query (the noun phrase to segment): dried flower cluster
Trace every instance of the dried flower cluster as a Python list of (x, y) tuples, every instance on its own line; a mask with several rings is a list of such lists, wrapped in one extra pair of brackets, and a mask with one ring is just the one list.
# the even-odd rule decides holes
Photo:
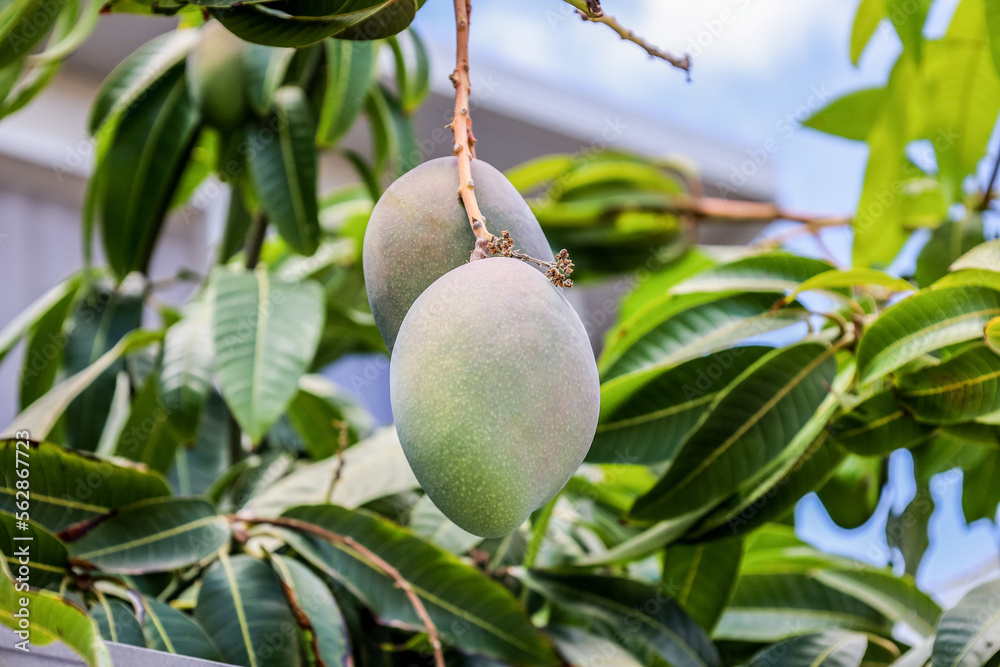
[(514, 243), (508, 231), (504, 230), (500, 237), (493, 236), (484, 248), (489, 255), (496, 255), (518, 259), (522, 261), (530, 262), (547, 269), (545, 274), (553, 284), (559, 287), (573, 287), (573, 282), (570, 276), (573, 272), (574, 265), (566, 249), (562, 249), (555, 257), (553, 261), (546, 261), (531, 257), (525, 254), (519, 253), (514, 250)]

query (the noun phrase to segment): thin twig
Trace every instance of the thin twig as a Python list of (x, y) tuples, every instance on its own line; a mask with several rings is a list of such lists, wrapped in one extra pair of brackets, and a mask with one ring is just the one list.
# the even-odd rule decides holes
[(615, 17), (605, 13), (601, 7), (600, 0), (563, 0), (576, 8), (583, 19), (591, 22), (604, 24), (613, 30), (624, 40), (632, 42), (644, 49), (651, 57), (661, 59), (686, 72), (689, 79), (692, 64), (690, 55), (686, 54), (681, 58), (650, 43), (630, 29), (622, 25)]
[(414, 591), (412, 586), (397, 569), (366, 547), (350, 537), (332, 532), (310, 523), (289, 518), (238, 517), (233, 515), (226, 517), (232, 522), (240, 522), (281, 526), (309, 533), (332, 543), (338, 543), (353, 549), (395, 581), (397, 587), (404, 591), (418, 616), (425, 625), (434, 654), (436, 667), (445, 667), (445, 662), (438, 632), (423, 603)]
[(454, 0), (456, 23), (456, 67), (450, 78), (456, 90), (454, 115), (450, 127), (454, 135), (453, 154), (458, 158), (459, 184), (458, 192), (467, 212), (472, 230), (476, 238), (476, 244), (471, 256), (472, 260), (489, 257), (485, 247), (494, 236), (486, 229), (484, 217), (476, 199), (472, 174), (471, 162), (475, 155), (475, 139), (472, 133), (469, 101), (470, 91), (468, 44), (470, 28), (471, 0)]

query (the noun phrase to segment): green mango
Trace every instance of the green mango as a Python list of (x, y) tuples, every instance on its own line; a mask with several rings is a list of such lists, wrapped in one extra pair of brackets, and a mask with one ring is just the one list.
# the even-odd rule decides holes
[[(388, 348), (392, 351), (400, 325), (410, 307), (421, 293), (437, 279), (449, 271), (468, 262), (476, 243), (464, 206), (458, 196), (459, 181), (456, 157), (448, 157), (429, 161), (413, 169), (394, 182), (381, 197), (374, 209), (366, 230), (363, 251), (363, 266), (367, 291), (375, 321)], [(527, 204), (510, 182), (497, 170), (485, 162), (473, 160), (472, 167), (475, 194), (489, 231), (498, 236), (505, 230), (509, 231), (517, 250), (536, 258), (550, 261), (552, 253), (544, 234)]]
[(231, 130), (238, 126), (248, 113), (248, 106), (245, 100), (243, 59), (246, 46), (245, 42), (228, 31), (217, 21), (211, 21), (202, 28), (198, 44), (188, 55), (186, 72), (190, 95), (199, 108), (206, 123), (220, 130)]
[(562, 294), (542, 274), (520, 260), (496, 257), (466, 263), (436, 280), (413, 304), (400, 327), (390, 366), (390, 393), (397, 431), (409, 464), (425, 492), (442, 512), (466, 531), (488, 538), (502, 536), (518, 528), (532, 512), (552, 499), (573, 475), (587, 453), (595, 435), (600, 405), (600, 384), (593, 352), (581, 320)]

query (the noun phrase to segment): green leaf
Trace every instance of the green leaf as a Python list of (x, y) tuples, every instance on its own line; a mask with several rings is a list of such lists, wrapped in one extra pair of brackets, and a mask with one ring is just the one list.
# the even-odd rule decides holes
[(976, 667), (987, 664), (1000, 648), (1000, 607), (996, 604), (1000, 596), (1000, 580), (995, 580), (977, 587), (965, 596), (956, 606), (945, 613), (938, 627), (937, 637), (934, 643), (932, 659), (934, 665), (944, 667)]
[[(27, 580), (33, 588), (41, 588), (60, 583), (64, 577), (68, 576), (68, 557), (66, 548), (58, 538), (43, 527), (27, 518), (30, 513), (22, 511), (14, 512), (0, 512), (0, 551), (6, 560), (11, 571), (21, 575), (20, 568), (24, 565), (21, 561), (27, 551)], [(27, 525), (26, 529), (18, 526), (21, 522)]]
[(212, 380), (213, 355), (212, 350), (211, 311), (207, 299), (194, 304), (183, 319), (169, 328), (164, 338), (163, 357), (157, 379), (157, 390), (171, 426), (182, 438), (191, 439), (197, 432), (200, 418)]
[[(647, 463), (671, 460), (710, 404), (728, 384), (771, 349), (760, 346), (733, 347), (686, 362), (664, 372), (643, 386), (615, 409), (602, 416), (586, 461), (613, 463)], [(618, 401), (602, 396), (602, 404), (612, 404)]]
[(979, 460), (973, 465), (963, 465), (962, 503), (963, 511), (967, 523), (971, 523), (980, 519), (985, 519), (991, 522), (996, 519), (998, 503), (1000, 503), (1000, 452), (994, 449), (982, 449)]
[(663, 590), (682, 607), (701, 628), (710, 633), (721, 615), (735, 587), (743, 548), (742, 539), (737, 536), (723, 539), (689, 544), (677, 544), (669, 546), (664, 555), (662, 581)]
[(175, 30), (159, 36), (140, 47), (119, 64), (104, 80), (93, 102), (88, 123), (88, 131), (93, 135), (109, 120), (115, 118), (153, 87), (155, 83), (176, 65), (182, 62), (197, 43), (198, 30)]
[(763, 642), (777, 642), (796, 636), (836, 629), (865, 632), (887, 636), (892, 627), (875, 609), (853, 597), (826, 587), (806, 574), (790, 573), (746, 574), (741, 576), (734, 594), (713, 634), (716, 640)]
[(74, 559), (87, 561), (103, 571), (136, 574), (180, 569), (210, 556), (229, 540), (229, 525), (224, 517), (218, 515), (211, 504), (201, 499), (150, 498), (117, 509), (114, 515), (85, 530), (82, 536), (68, 543)]
[(296, 52), (292, 49), (278, 49), (255, 44), (248, 44), (242, 51), (245, 86), (244, 91), (250, 108), (258, 115), (264, 116), (272, 111), (275, 93), (284, 80), (290, 63)]
[(794, 638), (767, 648), (758, 653), (747, 667), (766, 667), (778, 664), (794, 667), (859, 667), (869, 646), (866, 634), (829, 631)]
[[(169, 605), (154, 598), (143, 596), (142, 601), (144, 615), (142, 628), (151, 649), (208, 660), (222, 661), (222, 657), (217, 647), (204, 628), (192, 617), (173, 608)], [(231, 629), (227, 634), (233, 634)]]
[(739, 341), (798, 323), (809, 315), (805, 310), (785, 309), (770, 313), (770, 308), (783, 296), (772, 294), (745, 294), (709, 300), (703, 295), (687, 295), (677, 296), (636, 315), (611, 337), (598, 365), (605, 380), (602, 386), (602, 414), (608, 414), (641, 387), (664, 371), (686, 361), (731, 347)]
[(350, 129), (365, 103), (367, 92), (375, 80), (377, 44), (372, 42), (356, 42), (332, 39), (324, 41), (327, 64), (327, 77), (317, 133), (317, 142), (327, 147), (336, 144)]
[(30, 329), (21, 372), (19, 399), (20, 410), (24, 409), (51, 389), (55, 381), (62, 357), (61, 351), (67, 340), (63, 330), (68, 316), (77, 296), (81, 280), (80, 276), (75, 276), (53, 289), (66, 289), (65, 293), (33, 323)]
[(952, 287), (927, 291), (921, 291), (886, 310), (865, 332), (858, 347), (858, 365), (861, 382), (866, 383), (892, 372), (909, 362), (927, 353), (949, 345), (979, 338), (989, 320), (1000, 315), (1000, 292), (982, 287)]
[(894, 277), (882, 271), (863, 267), (856, 267), (851, 269), (841, 270), (833, 270), (819, 274), (801, 283), (786, 299), (793, 298), (802, 292), (815, 290), (838, 291), (843, 288), (864, 285), (875, 285), (887, 288), (892, 292), (911, 291), (915, 289), (911, 284), (902, 279)]
[(424, 0), (352, 0), (348, 2), (332, 1), (302, 4), (282, 2), (267, 5), (247, 4), (225, 8), (215, 6), (211, 11), (229, 30), (246, 41), (272, 46), (289, 47), (302, 47), (329, 37), (356, 40), (374, 40), (389, 37), (405, 29), (411, 22)]
[(886, 0), (887, 12), (903, 44), (904, 52), (912, 57), (916, 62), (920, 62), (924, 44), (923, 31), (929, 9), (933, 0)]
[[(397, 89), (399, 90), (401, 107), (404, 114), (411, 114), (422, 104), (430, 89), (430, 75), (429, 60), (426, 48), (416, 31), (411, 28), (395, 36), (389, 38), (388, 42), (393, 52), (396, 70)], [(405, 48), (408, 41), (410, 48)]]
[(203, 577), (194, 612), (195, 617), (215, 641), (225, 661), (236, 664), (257, 667), (295, 667), (301, 664), (298, 627), (285, 599), (281, 583), (277, 575), (265, 562), (247, 555), (229, 556), (221, 552), (218, 560), (208, 569)]
[(305, 372), (315, 353), (323, 321), (323, 301), (320, 286), (308, 281), (293, 283), (276, 280), (262, 270), (251, 273), (232, 273), (219, 269), (213, 274), (211, 310), (216, 370), (223, 394), (238, 423), (254, 442), (258, 442), (283, 412), (296, 391), (298, 379)]
[(970, 421), (1000, 410), (1000, 357), (985, 345), (977, 345), (950, 358), (938, 365), (925, 368), (898, 378), (896, 382), (897, 392), (902, 405), (919, 420), (939, 424), (955, 424)]
[(849, 595), (869, 605), (893, 621), (906, 623), (923, 637), (932, 636), (941, 615), (941, 609), (932, 598), (918, 589), (912, 576), (897, 577), (889, 570), (864, 569), (855, 565), (848, 569), (824, 569), (816, 573), (816, 580), (831, 588)]
[(641, 532), (637, 535), (613, 547), (606, 552), (584, 558), (573, 564), (581, 566), (601, 566), (640, 560), (683, 537), (692, 526), (696, 523), (703, 513), (699, 511), (690, 513), (668, 520), (659, 522)]
[(413, 507), (410, 517), (410, 528), (417, 535), (451, 553), (458, 555), (464, 554), (483, 541), (483, 538), (467, 532), (449, 520), (433, 503), (428, 496), (423, 496)]
[(911, 139), (915, 114), (923, 112), (912, 99), (918, 76), (912, 59), (900, 57), (890, 77), (884, 105), (867, 137), (870, 151), (863, 187), (853, 227), (855, 233), (853, 253), (853, 263), (858, 266), (887, 265), (902, 247), (908, 235), (903, 227), (904, 198), (897, 193), (905, 175), (905, 148)]
[[(462, 650), (524, 665), (551, 665), (556, 660), (549, 645), (530, 623), (522, 608), (507, 589), (451, 555), (372, 515), (328, 505), (296, 507), (286, 512), (285, 517), (313, 524), (335, 533), (353, 538), (397, 569), (421, 599), (444, 640)], [(383, 621), (418, 629), (424, 628), (405, 595), (385, 573), (347, 545), (322, 542), (312, 538), (293, 540), (292, 546), (315, 567), (342, 584), (370, 608)]]
[(961, 222), (949, 221), (942, 224), (933, 231), (930, 238), (917, 258), (916, 271), (914, 277), (920, 286), (929, 286), (948, 274), (951, 264), (960, 259), (962, 255), (985, 241), (981, 215), (972, 212)]
[(178, 449), (173, 465), (169, 471), (168, 478), (176, 495), (187, 496), (204, 495), (215, 480), (219, 478), (229, 466), (227, 446), (229, 434), (229, 413), (221, 396), (213, 389), (209, 394), (197, 435), (193, 442), (185, 443)]
[(310, 632), (313, 638), (311, 649), (319, 664), (332, 666), (351, 664), (352, 659), (350, 642), (345, 622), (333, 595), (325, 583), (306, 566), (294, 559), (272, 554), (269, 558), (281, 581), (286, 598), (293, 610), (300, 627)]
[(709, 510), (761, 471), (779, 455), (819, 408), (834, 381), (837, 366), (833, 356), (833, 349), (817, 343), (804, 343), (767, 353), (724, 390), (714, 401), (707, 415), (687, 441), (666, 473), (651, 491), (637, 500), (630, 515), (639, 520), (668, 519), (695, 510)]
[(109, 598), (102, 593), (98, 593), (98, 603), (90, 609), (90, 615), (99, 627), (101, 634), (106, 641), (127, 644), (147, 649), (147, 643), (140, 624), (131, 607), (120, 600), (115, 598)]
[(146, 465), (149, 469), (164, 473), (168, 470), (183, 439), (173, 426), (170, 418), (173, 413), (170, 407), (160, 395), (157, 372), (149, 373), (132, 402), (128, 416), (121, 427), (114, 450), (114, 455)]
[(571, 666), (592, 664), (595, 656), (600, 656), (602, 667), (643, 667), (641, 663), (620, 645), (609, 640), (576, 627), (570, 626), (549, 626), (547, 630), (552, 638), (561, 657)]
[(314, 141), (314, 128), (304, 91), (297, 86), (284, 86), (275, 93), (276, 125), (253, 127), (247, 131), (257, 148), (249, 154), (250, 172), (263, 209), (286, 243), (297, 252), (304, 255), (312, 255), (318, 247), (320, 233), (316, 187), (317, 183), (318, 158)]
[(638, 656), (644, 664), (683, 667), (720, 665), (717, 651), (707, 636), (676, 602), (652, 587), (629, 579), (587, 574), (559, 574), (537, 570), (524, 572), (523, 579), (526, 585), (572, 610), (581, 612), (592, 617), (616, 636), (628, 650)]
[(886, 97), (886, 88), (868, 88), (852, 92), (838, 98), (825, 107), (817, 111), (802, 123), (805, 126), (833, 135), (857, 141), (865, 141), (874, 125)]
[[(24, 336), (28, 335), (31, 330), (39, 325), (40, 321), (49, 313), (58, 307), (68, 295), (77, 293), (81, 282), (81, 276), (74, 275), (49, 290), (35, 301), (26, 309), (13, 318), (0, 332), (0, 363)], [(26, 357), (26, 364), (32, 361)]]
[(170, 495), (169, 489), (161, 476), (141, 470), (125, 467), (79, 452), (70, 451), (53, 444), (29, 442), (27, 447), (18, 447), (16, 439), (0, 442), (0, 509), (8, 512), (25, 511), (26, 507), (16, 506), (23, 498), (15, 498), (18, 462), (28, 460), (31, 472), (30, 505), (31, 518), (50, 531), (57, 532), (74, 523), (93, 517), (112, 513), (115, 509), (143, 499)]
[(910, 449), (931, 437), (934, 431), (934, 427), (916, 422), (900, 405), (892, 391), (886, 391), (875, 395), (857, 405), (849, 412), (838, 418), (830, 427), (830, 433), (835, 440), (846, 449), (860, 456), (883, 457), (900, 448)]
[(299, 379), (298, 390), (287, 408), (287, 414), (290, 422), (300, 436), (311, 459), (318, 461), (337, 454), (339, 449), (354, 444), (363, 436), (367, 436), (371, 430), (371, 418), (348, 396), (334, 384), (320, 375), (305, 375)]
[(1000, 78), (993, 63), (985, 21), (985, 0), (962, 0), (944, 40), (926, 43), (922, 76), (931, 107), (927, 111), (927, 132), (934, 140), (941, 180), (952, 202), (961, 201), (964, 194), (963, 182), (967, 175), (974, 174), (979, 161), (983, 157), (1000, 109)]
[[(0, 49), (0, 67), (6, 67), (31, 52), (34, 46), (49, 32), (67, 3), (67, 0), (55, 0), (51, 3), (47, 0), (16, 0), (8, 3), (0, 10)], [(75, 11), (75, 6), (71, 8)]]
[(1000, 7), (995, 3), (985, 2), (986, 22), (994, 65), (999, 75), (1000, 73)]
[(885, 530), (888, 546), (899, 550), (903, 558), (906, 574), (915, 578), (920, 563), (929, 545), (928, 528), (930, 518), (935, 506), (928, 484), (918, 480), (917, 492), (913, 500), (909, 503), (900, 515), (890, 511)]
[[(89, 366), (65, 379), (19, 414), (7, 428), (3, 430), (4, 435), (0, 437), (12, 437), (14, 433), (20, 430), (28, 431), (35, 438), (41, 439), (47, 437), (57, 421), (77, 399), (86, 402), (88, 395), (85, 391), (125, 354), (145, 347), (159, 340), (160, 333), (137, 330), (127, 335)], [(97, 439), (88, 442), (94, 447), (97, 443)], [(103, 418), (98, 426), (103, 426)]]
[(981, 243), (970, 249), (951, 264), (949, 271), (972, 270), (976, 269), (996, 272), (1000, 272), (1000, 240), (992, 240)]
[(861, 0), (855, 18), (850, 43), (850, 58), (852, 63), (857, 65), (864, 50), (870, 41), (878, 26), (887, 16), (887, 8), (885, 0)]
[[(87, 614), (61, 597), (49, 591), (23, 590), (16, 588), (6, 561), (0, 559), (0, 623), (15, 631), (26, 632), (19, 640), (31, 641), (25, 648), (30, 651), (30, 645), (41, 646), (60, 641), (78, 655), (89, 667), (112, 667), (111, 659), (97, 626)], [(26, 631), (20, 625), (20, 618), (15, 616), (24, 611), (30, 620)], [(21, 600), (27, 600), (26, 608), (20, 604)]]
[(681, 282), (669, 291), (674, 294), (681, 294), (703, 292), (754, 292), (775, 293), (794, 289), (804, 280), (833, 269), (828, 262), (781, 252), (770, 252), (739, 259), (728, 263), (714, 266)]
[(197, 136), (199, 113), (188, 92), (183, 66), (177, 65), (163, 74), (154, 86), (138, 97), (118, 122), (106, 151), (99, 155), (100, 177), (90, 182), (96, 217), (101, 221), (104, 248), (108, 262), (118, 277), (122, 278), (132, 271), (146, 271), (168, 210)]

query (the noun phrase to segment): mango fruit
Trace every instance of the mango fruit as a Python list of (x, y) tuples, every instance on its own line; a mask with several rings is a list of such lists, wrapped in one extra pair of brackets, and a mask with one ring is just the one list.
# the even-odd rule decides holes
[(247, 113), (244, 91), (244, 76), (243, 55), (246, 45), (244, 41), (227, 30), (217, 21), (211, 21), (202, 28), (198, 43), (188, 55), (186, 71), (189, 91), (193, 99), (198, 106), (206, 123), (220, 130), (230, 130), (238, 126)]
[(518, 528), (532, 512), (546, 503), (560, 491), (586, 456), (596, 431), (600, 401), (600, 385), (593, 351), (581, 320), (559, 290), (533, 267), (515, 259), (496, 257), (468, 262), (438, 278), (413, 303), (400, 326), (390, 365), (390, 394), (397, 431), (409, 464), (425, 492), (444, 514), (465, 530), (484, 537), (500, 537)]
[[(455, 156), (427, 161), (403, 175), (388, 188), (376, 204), (367, 227), (363, 247), (363, 267), (368, 295), (375, 321), (389, 350), (393, 350), (398, 330), (409, 308), (425, 289), (447, 272), (468, 262), (476, 243), (465, 209), (458, 196), (458, 170)], [(475, 194), (488, 229), (496, 235), (507, 229), (515, 243), (515, 249), (536, 258), (551, 261), (552, 253), (544, 234), (527, 204), (503, 174), (485, 162), (473, 160), (472, 167)]]

